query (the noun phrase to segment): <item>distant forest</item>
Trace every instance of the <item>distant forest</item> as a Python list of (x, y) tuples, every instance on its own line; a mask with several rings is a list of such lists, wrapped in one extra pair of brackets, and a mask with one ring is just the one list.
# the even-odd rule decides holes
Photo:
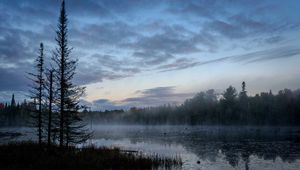
[(178, 106), (164, 105), (165, 106), (142, 108), (132, 108), (128, 111), (117, 110), (113, 111), (97, 112), (86, 112), (86, 119), (94, 122), (109, 123), (115, 122), (117, 123), (140, 124), (147, 124), (151, 125), (160, 124), (176, 124), (199, 125), (269, 125), (276, 126), (280, 125), (295, 126), (300, 125), (300, 90), (293, 91), (288, 89), (280, 90), (277, 94), (273, 94), (272, 91), (266, 92), (262, 92), (253, 96), (248, 96), (245, 81), (242, 84), (242, 91), (238, 92), (234, 87), (230, 86), (221, 95), (217, 95), (213, 89), (198, 93), (192, 98), (187, 100), (182, 104)]
[[(288, 89), (280, 90), (277, 94), (273, 94), (272, 91), (266, 92), (262, 92), (253, 96), (248, 96), (246, 89), (246, 85), (243, 81), (242, 86), (242, 91), (238, 92), (234, 87), (230, 86), (220, 95), (216, 94), (215, 90), (211, 89), (204, 92), (197, 93), (193, 98), (187, 100), (182, 104), (178, 106), (166, 105), (156, 107), (138, 108), (134, 107), (128, 110), (96, 111), (89, 111), (85, 110), (80, 113), (84, 116), (84, 120), (95, 124), (100, 123), (145, 124), (149, 125), (166, 124), (208, 125), (270, 125), (277, 126), (281, 125), (294, 126), (300, 125), (300, 90), (293, 91)], [(25, 101), (20, 104), (16, 104), (13, 97), (12, 99), (11, 105), (5, 104), (0, 104), (0, 122), (2, 126), (25, 126), (30, 118), (30, 109), (34, 105)]]
[(28, 102), (25, 100), (20, 104), (21, 103), (16, 103), (14, 96), (14, 94), (13, 93), (12, 98), (10, 104), (6, 103), (0, 103), (0, 126), (28, 126), (31, 121), (32, 111), (33, 109), (34, 111), (35, 106), (34, 102)]

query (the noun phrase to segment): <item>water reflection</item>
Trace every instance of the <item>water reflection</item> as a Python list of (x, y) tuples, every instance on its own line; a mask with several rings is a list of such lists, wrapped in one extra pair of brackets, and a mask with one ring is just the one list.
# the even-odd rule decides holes
[[(268, 127), (227, 127), (205, 126), (123, 126), (117, 125), (113, 126), (105, 125), (93, 125), (94, 137), (88, 144), (92, 143), (100, 146), (117, 147), (121, 147), (121, 149), (139, 151), (147, 155), (158, 154), (162, 156), (173, 157), (180, 156), (184, 162), (183, 169), (260, 169), (291, 169), (289, 170), (299, 169), (300, 165), (300, 128), (278, 127), (274, 128)], [(6, 129), (2, 128), (0, 131), (12, 133), (21, 132), (21, 136), (13, 139), (4, 137), (0, 138), (0, 143), (7, 141), (35, 140), (34, 130), (30, 128), (12, 128)]]
[[(299, 129), (286, 127), (276, 128), (264, 127), (266, 128), (250, 127), (196, 127), (174, 126), (95, 126), (95, 138), (99, 145), (114, 146), (120, 146), (129, 149), (141, 151), (148, 153), (156, 153), (168, 156), (180, 155), (183, 159), (186, 169), (193, 167), (208, 169), (261, 169), (263, 165), (265, 169), (297, 169), (300, 165), (299, 159), (300, 157)], [(199, 165), (196, 161), (200, 161)]]

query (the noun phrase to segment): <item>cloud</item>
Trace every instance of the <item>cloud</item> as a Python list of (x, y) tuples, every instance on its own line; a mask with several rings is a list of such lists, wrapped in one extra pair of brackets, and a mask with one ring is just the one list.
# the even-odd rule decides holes
[(121, 105), (115, 102), (111, 101), (107, 99), (98, 99), (96, 100), (95, 100), (91, 102), (85, 100), (81, 100), (80, 103), (80, 104), (85, 106), (91, 108), (91, 110), (98, 111), (113, 110), (128, 109), (131, 107), (127, 106)]
[(88, 24), (86, 25), (81, 28), (74, 28), (70, 30), (70, 34), (73, 35), (72, 40), (76, 45), (87, 48), (95, 48), (103, 46), (117, 46), (122, 43), (124, 43), (130, 41), (130, 39), (136, 38), (136, 37), (140, 35), (138, 33), (134, 31), (134, 28), (123, 22), (119, 21), (116, 21), (112, 22), (107, 22), (99, 24)]
[(176, 88), (173, 86), (169, 86), (165, 87), (157, 87), (149, 89), (135, 91), (138, 96), (139, 97), (135, 97), (127, 98), (121, 101), (123, 103), (141, 107), (146, 106), (157, 106), (167, 104), (178, 104), (182, 103), (185, 99), (192, 96), (192, 94), (188, 93), (177, 93), (175, 92)]
[(286, 59), (291, 57), (295, 57), (300, 54), (300, 48), (288, 46), (284, 47), (270, 49), (257, 51), (239, 55), (229, 56), (219, 58), (205, 61), (200, 61), (183, 58), (176, 60), (172, 63), (171, 64), (167, 64), (157, 67), (157, 69), (161, 71), (159, 72), (164, 72), (177, 70), (188, 69), (188, 68), (200, 66), (209, 64), (213, 64), (223, 62), (236, 62), (246, 64), (254, 63), (259, 62), (263, 62), (271, 60), (280, 59)]
[(28, 88), (29, 82), (27, 78), (24, 76), (26, 76), (26, 72), (25, 70), (10, 68), (11, 69), (6, 69), (0, 68), (0, 81), (1, 79), (0, 87), (0, 91), (10, 91), (17, 90), (15, 91), (25, 90)]
[(283, 39), (283, 37), (281, 36), (272, 36), (265, 39), (266, 44), (267, 43), (270, 44), (274, 44), (282, 41)]
[(197, 61), (185, 58), (181, 58), (176, 60), (173, 63), (162, 65), (157, 68), (158, 70), (162, 70), (162, 72), (177, 70), (180, 70), (196, 66), (200, 63)]
[(124, 109), (128, 109), (132, 107), (141, 107), (160, 106), (166, 104), (176, 104), (176, 105), (180, 104), (186, 99), (194, 95), (195, 94), (189, 93), (177, 93), (176, 91), (176, 87), (172, 86), (168, 86), (166, 87), (158, 87), (147, 89), (142, 90), (138, 90), (133, 94), (138, 96), (136, 97), (126, 98), (126, 99), (118, 101), (113, 101), (106, 99), (98, 99), (91, 102), (84, 100), (81, 101), (81, 104), (85, 105), (89, 107), (93, 110), (103, 110), (101, 111), (107, 110)]
[(137, 41), (130, 43), (124, 43), (123, 46), (124, 47), (130, 48), (139, 51), (150, 51), (166, 53), (174, 54), (174, 53), (178, 54), (182, 54), (184, 53), (186, 54), (193, 53), (201, 51), (191, 40), (190, 36), (187, 36), (173, 29), (169, 30), (170, 29), (166, 29), (162, 31), (164, 32), (163, 33), (159, 33), (151, 36), (144, 36), (137, 39)]
[(17, 64), (22, 62), (29, 58), (32, 58), (33, 54), (24, 41), (23, 41), (26, 37), (24, 36), (24, 32), (14, 29), (8, 29), (1, 27), (0, 28), (0, 58), (2, 62)]
[(91, 56), (93, 57), (91, 58), (96, 58), (96, 60), (101, 67), (104, 67), (111, 70), (115, 72), (120, 72), (128, 74), (138, 73), (141, 71), (139, 67), (136, 67), (134, 61), (127, 60), (125, 59), (121, 59), (123, 60), (117, 59), (117, 57), (116, 56), (108, 55), (95, 54)]
[(296, 47), (291, 47), (287, 46), (287, 47), (276, 48), (272, 49), (258, 51), (236, 56), (229, 57), (232, 61), (236, 62), (251, 63), (260, 62), (277, 59), (286, 59), (290, 57), (294, 57), (300, 54), (300, 48)]
[(141, 63), (143, 65), (150, 66), (157, 65), (163, 63), (164, 63), (169, 60), (174, 58), (174, 56), (172, 54), (166, 53), (163, 52), (163, 53), (155, 51), (151, 51), (148, 50), (141, 52), (135, 52), (134, 51), (133, 56), (140, 59), (139, 63)]
[(102, 68), (95, 64), (88, 64), (78, 67), (78, 72), (77, 70), (75, 77), (74, 75), (75, 82), (76, 84), (81, 85), (85, 85), (93, 83), (101, 82), (105, 79), (110, 80), (114, 80), (129, 77), (133, 75), (129, 74), (121, 73), (116, 73), (112, 71), (103, 70)]
[[(287, 35), (298, 31), (300, 26), (299, 13), (295, 12), (297, 1), (289, 1), (284, 3), (275, 1), (213, 1), (209, 0), (191, 1), (145, 1), (85, 0), (67, 1), (67, 10), (69, 18), (69, 31), (70, 45), (75, 48), (74, 57), (78, 57), (80, 61), (75, 79), (78, 84), (86, 84), (131, 77), (141, 73), (154, 70), (160, 72), (187, 69), (192, 67), (221, 62), (254, 63), (277, 59), (284, 59), (298, 55), (298, 48), (286, 47), (279, 49), (269, 49), (270, 45), (275, 46), (283, 42), (293, 46), (292, 38)], [(46, 0), (42, 1), (32, 0), (2, 0), (0, 4), (0, 59), (1, 79), (0, 90), (25, 90), (27, 82), (24, 76), (24, 72), (32, 69), (33, 61), (36, 56), (39, 43), (43, 41), (47, 51), (47, 61), (51, 54), (55, 40), (55, 30), (58, 18), (61, 0)], [(213, 57), (205, 57), (206, 53), (210, 56), (222, 56), (222, 52), (228, 48), (233, 46), (232, 51), (247, 46), (247, 50), (242, 51), (240, 55), (229, 56), (217, 58)], [(254, 52), (257, 46), (264, 50)], [(196, 56), (204, 56), (200, 61)], [(8, 79), (14, 81), (9, 83)]]

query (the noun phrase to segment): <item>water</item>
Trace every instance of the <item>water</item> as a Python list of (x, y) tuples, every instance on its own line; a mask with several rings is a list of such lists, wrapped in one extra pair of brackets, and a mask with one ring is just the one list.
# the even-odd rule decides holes
[[(292, 170), (299, 169), (300, 165), (300, 128), (278, 127), (238, 127), (234, 126), (230, 127), (204, 126), (147, 126), (93, 125), (94, 137), (87, 144), (94, 144), (98, 146), (117, 147), (126, 150), (131, 150), (141, 152), (146, 155), (158, 155), (166, 157), (182, 157), (183, 165), (182, 169), (242, 169), (259, 170), (263, 169), (278, 170)], [(31, 139), (29, 129), (23, 128), (22, 130), (26, 134), (21, 138)]]
[(146, 154), (157, 154), (168, 157), (180, 156), (183, 161), (183, 169), (270, 169), (274, 170), (279, 169), (299, 169), (300, 165), (300, 129), (284, 127), (279, 128), (263, 127), (227, 127), (205, 126), (116, 126), (93, 126), (94, 132), (94, 138), (91, 142), (99, 146), (117, 147), (121, 147), (122, 149), (140, 151)]

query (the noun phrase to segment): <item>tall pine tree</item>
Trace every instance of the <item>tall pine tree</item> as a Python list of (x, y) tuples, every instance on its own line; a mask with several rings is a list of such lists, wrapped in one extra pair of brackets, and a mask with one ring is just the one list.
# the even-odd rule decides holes
[(52, 127), (53, 115), (52, 117), (53, 112), (53, 108), (54, 94), (54, 86), (53, 88), (54, 82), (53, 77), (54, 69), (51, 69), (47, 71), (46, 76), (45, 85), (45, 89), (47, 93), (46, 94), (48, 109), (48, 119), (47, 136), (47, 141), (49, 147), (51, 144)]
[(76, 68), (77, 60), (75, 60), (70, 57), (71, 49), (68, 45), (68, 30), (67, 25), (68, 21), (66, 12), (65, 7), (65, 1), (63, 0), (61, 7), (59, 21), (56, 32), (56, 37), (57, 47), (54, 52), (53, 60), (56, 65), (55, 72), (55, 77), (57, 81), (58, 91), (58, 95), (57, 104), (59, 108), (60, 119), (59, 120), (59, 146), (67, 146), (70, 144), (83, 142), (89, 138), (89, 134), (85, 128), (85, 124), (83, 124), (82, 120), (79, 115), (79, 108), (80, 110), (79, 102), (79, 98), (84, 94), (84, 88), (77, 86), (72, 83)]
[(38, 141), (40, 145), (42, 141), (43, 125), (43, 117), (42, 113), (43, 99), (44, 80), (43, 76), (44, 68), (44, 48), (43, 43), (40, 43), (39, 55), (35, 61), (36, 63), (35, 67), (36, 71), (36, 73), (29, 73), (30, 77), (30, 79), (32, 82), (32, 88), (30, 91), (31, 97), (34, 101), (38, 101), (37, 102), (33, 111), (34, 113), (33, 117), (34, 119), (34, 126), (37, 127)]

